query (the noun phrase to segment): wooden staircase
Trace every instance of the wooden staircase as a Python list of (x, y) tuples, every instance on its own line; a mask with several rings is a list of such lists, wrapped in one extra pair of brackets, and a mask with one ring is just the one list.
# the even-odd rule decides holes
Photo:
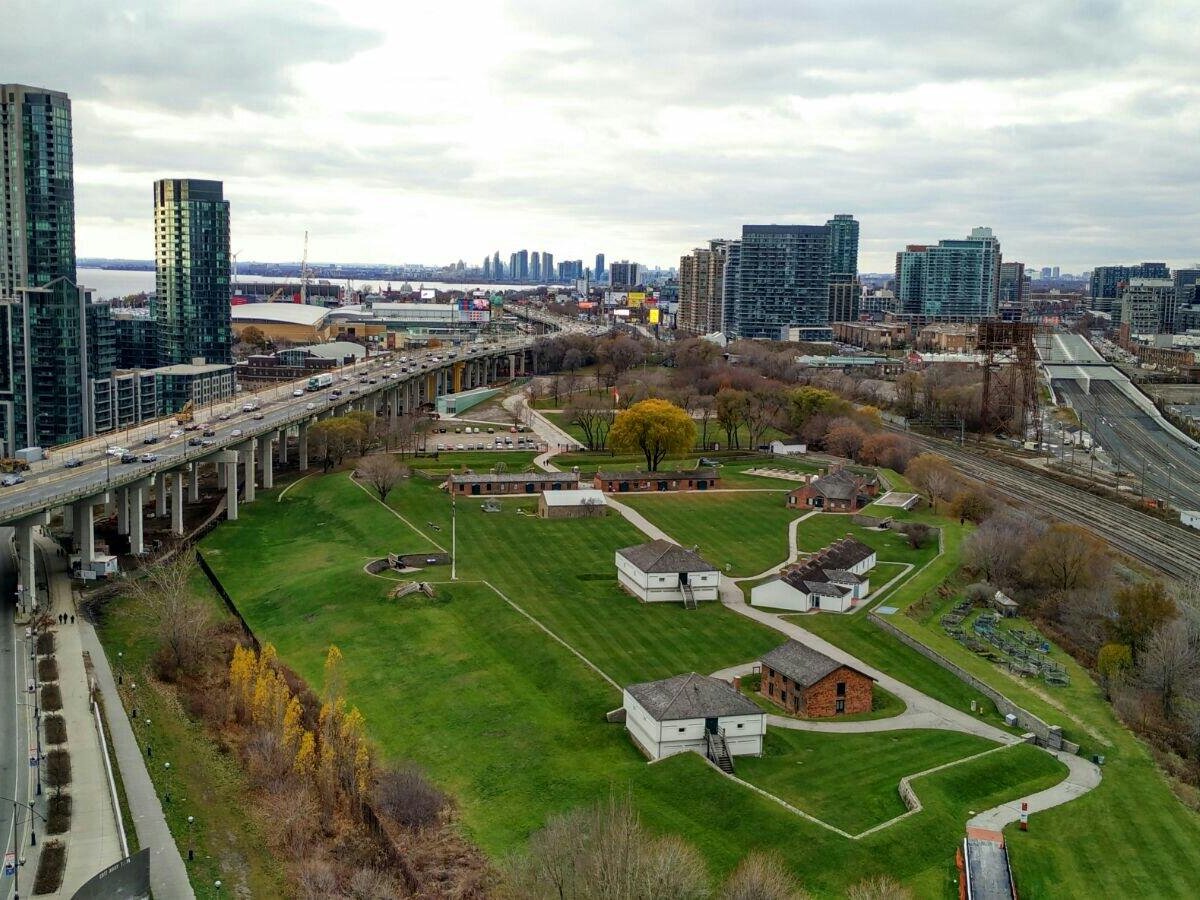
[(693, 590), (690, 584), (684, 582), (679, 585), (683, 596), (683, 604), (685, 609), (698, 609), (698, 603)]
[(727, 745), (724, 730), (716, 732), (706, 732), (707, 757), (726, 774), (734, 775), (733, 761)]

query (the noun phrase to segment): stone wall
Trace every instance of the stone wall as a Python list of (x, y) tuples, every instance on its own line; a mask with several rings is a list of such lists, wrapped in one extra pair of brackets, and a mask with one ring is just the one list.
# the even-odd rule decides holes
[(868, 616), (873, 623), (951, 673), (993, 702), (1002, 716), (1015, 715), (1019, 727), (1033, 734), (1038, 744), (1053, 750), (1061, 750), (1074, 754), (1079, 752), (1079, 745), (1063, 739), (1061, 726), (1052, 725), (1016, 704), (1004, 695), (982, 681), (941, 654), (895, 626), (884, 618), (873, 612)]

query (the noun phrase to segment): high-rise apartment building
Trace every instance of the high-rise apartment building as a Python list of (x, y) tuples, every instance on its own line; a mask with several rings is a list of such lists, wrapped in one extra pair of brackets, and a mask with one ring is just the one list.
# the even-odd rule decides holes
[(4, 350), (0, 368), (0, 439), (5, 457), (24, 446), (49, 445), (80, 439), (87, 434), (88, 337), (87, 294), (76, 285), (71, 102), (64, 92), (16, 84), (0, 84), (0, 346)]
[(1026, 297), (1025, 288), (1025, 265), (1021, 262), (1002, 262), (1000, 267), (999, 286), (999, 302), (1021, 306), (1024, 302)]
[(728, 246), (732, 242), (725, 240), (711, 240), (708, 248), (699, 248), (681, 258), (679, 272), (679, 304), (675, 327), (694, 335), (703, 335), (724, 330), (724, 278)]
[(554, 258), (552, 253), (547, 252), (542, 252), (541, 257), (541, 264), (542, 276), (545, 281), (549, 281), (554, 280), (555, 276)]
[(862, 287), (857, 277), (846, 280), (832, 280), (830, 284), (829, 305), (829, 322), (845, 322), (856, 321), (859, 317), (861, 309)]
[(497, 280), (503, 279), (504, 275), (503, 263), (502, 265), (499, 252), (498, 250), (494, 252), (492, 263), (492, 277)]
[(848, 281), (850, 277), (857, 275), (857, 264), (859, 245), (859, 224), (851, 214), (838, 214), (826, 223), (830, 236), (831, 275), (841, 281)]
[(1127, 266), (1126, 265), (1100, 266), (1094, 268), (1091, 275), (1090, 296), (1093, 301), (1100, 300), (1116, 301), (1120, 299), (1123, 288), (1132, 278), (1171, 278), (1169, 269), (1164, 262), (1143, 262), (1139, 265)]
[(645, 284), (645, 269), (641, 264), (625, 260), (612, 263), (610, 273), (612, 287), (617, 290), (626, 290)]
[(541, 253), (535, 250), (530, 253), (530, 277), (532, 281), (537, 282), (542, 279), (541, 258)]
[(229, 205), (223, 196), (223, 184), (218, 181), (190, 179), (161, 179), (154, 184), (155, 249), (156, 253), (156, 310), (158, 366), (187, 364), (196, 358), (203, 358), (209, 363), (232, 363), (232, 338), (230, 314), (230, 258)]
[(1173, 315), (1176, 294), (1174, 281), (1169, 278), (1132, 278), (1122, 291), (1120, 306), (1120, 320), (1122, 325), (1128, 325), (1131, 335), (1151, 335), (1165, 332), (1164, 322), (1168, 315)]
[(777, 340), (794, 328), (800, 328), (801, 340), (829, 334), (829, 299), (832, 262), (830, 232), (828, 225), (744, 225), (742, 231), (739, 266), (739, 280), (736, 293), (736, 333), (738, 337)]
[(940, 240), (937, 246), (911, 245), (897, 254), (896, 271), (897, 301), (901, 312), (945, 319), (979, 319), (995, 315), (998, 309), (1001, 257), (1000, 244), (990, 228), (974, 228), (968, 238)]
[(514, 254), (515, 261), (512, 273), (512, 277), (517, 280), (524, 281), (528, 281), (530, 276), (529, 261), (529, 252), (523, 249)]
[(491, 261), (491, 257), (485, 256), (483, 260), (482, 269), (482, 275), (485, 280), (490, 280), (492, 276)]
[(602, 283), (605, 279), (606, 272), (605, 263), (605, 253), (597, 253), (595, 259), (594, 280), (598, 283)]
[(1164, 322), (1165, 330), (1171, 333), (1178, 333), (1184, 330), (1182, 319), (1182, 311), (1187, 309), (1195, 303), (1197, 285), (1200, 281), (1200, 265), (1190, 268), (1175, 269), (1172, 274), (1175, 296)]

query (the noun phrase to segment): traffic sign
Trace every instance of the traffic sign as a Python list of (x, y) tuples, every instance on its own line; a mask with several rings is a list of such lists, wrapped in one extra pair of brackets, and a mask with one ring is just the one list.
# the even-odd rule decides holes
[(15, 853), (12, 851), (6, 851), (4, 862), (4, 872), (5, 876), (11, 876), (15, 874), (16, 868)]

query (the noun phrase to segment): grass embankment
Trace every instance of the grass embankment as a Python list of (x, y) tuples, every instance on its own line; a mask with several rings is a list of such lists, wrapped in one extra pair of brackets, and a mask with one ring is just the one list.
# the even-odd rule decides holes
[[(222, 881), (221, 897), (236, 893), (251, 896), (282, 896), (286, 893), (283, 872), (266, 845), (263, 832), (246, 807), (247, 783), (236, 758), (226, 753), (199, 722), (188, 715), (175, 692), (150, 678), (150, 660), (157, 645), (151, 626), (127, 599), (116, 599), (106, 606), (103, 624), (97, 629), (115, 673), (122, 674), (121, 697), (142, 751), (152, 748), (147, 766), (169, 826), (182, 855), (197, 897), (217, 897), (214, 881)], [(197, 593), (211, 599), (215, 616), (226, 618), (226, 612), (205, 581), (197, 579), (193, 586)], [(195, 860), (187, 863), (188, 848), (195, 849)], [(189, 828), (187, 816), (195, 817)], [(109, 709), (110, 716), (123, 714)]]
[[(385, 756), (416, 759), (459, 798), (468, 833), (493, 855), (518, 848), (547, 815), (626, 790), (654, 831), (677, 833), (700, 848), (714, 874), (726, 873), (751, 849), (778, 850), (817, 896), (842, 896), (848, 885), (873, 874), (891, 873), (925, 896), (954, 896), (952, 856), (968, 809), (980, 809), (1040, 784), (1053, 760), (1027, 747), (987, 757), (930, 778), (922, 791), (927, 811), (859, 842), (847, 841), (724, 779), (691, 754), (647, 767), (620, 727), (604, 723), (603, 712), (620, 704), (619, 693), (481, 582), (486, 579), (623, 684), (695, 669), (703, 672), (751, 658), (779, 641), (778, 635), (711, 604), (694, 611), (639, 604), (616, 589), (612, 563), (614, 549), (640, 539), (620, 518), (542, 521), (511, 513), (490, 514), (458, 508), (459, 584), (441, 584), (439, 599), (385, 600), (390, 582), (364, 574), (361, 562), (388, 550), (415, 548), (415, 533), (341, 474), (308, 480), (292, 489), (283, 502), (246, 505), (238, 522), (225, 524), (205, 540), (205, 552), (261, 638), (275, 643), (287, 663), (317, 684), (326, 647), (336, 641), (346, 654), (347, 693), (366, 715), (369, 730)], [(442, 525), (439, 543), (449, 534), (448, 500), (429, 483), (413, 478), (388, 501), (422, 529), (428, 520)], [(844, 812), (883, 801), (880, 793), (862, 797), (848, 778), (843, 789)], [(842, 735), (828, 735), (831, 756), (855, 753)], [(804, 798), (803, 778), (791, 789)]]

